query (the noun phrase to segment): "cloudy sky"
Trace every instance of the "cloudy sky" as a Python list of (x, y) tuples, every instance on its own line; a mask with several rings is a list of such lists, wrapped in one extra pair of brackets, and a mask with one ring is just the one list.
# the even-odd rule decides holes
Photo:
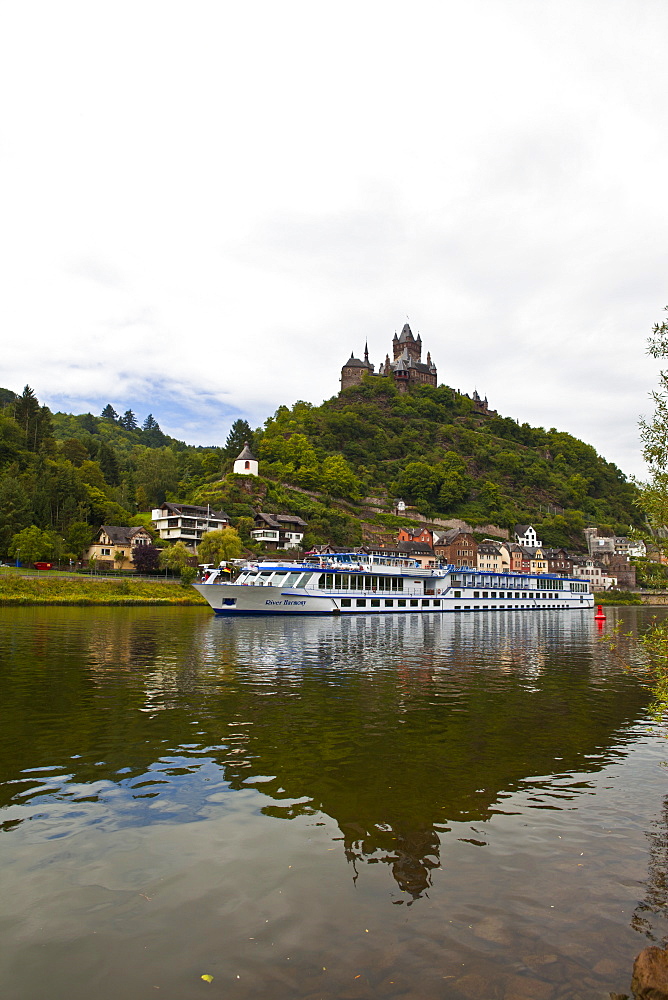
[(668, 6), (664, 0), (481, 0), (398, 3), (387, 0), (209, 2), (5, 0), (0, 7), (0, 121), (2, 294), (0, 384), (20, 391), (27, 381), (52, 409), (99, 412), (105, 403), (155, 415), (164, 430), (191, 443), (221, 444), (237, 416), (258, 425), (280, 404), (302, 398), (317, 403), (337, 393), (341, 364), (368, 339), (371, 360), (378, 364), (407, 317), (438, 365), (439, 381), (470, 393), (476, 388), (503, 415), (572, 432), (630, 474), (642, 474), (636, 424), (656, 379), (656, 365), (645, 354), (646, 338), (668, 302)]

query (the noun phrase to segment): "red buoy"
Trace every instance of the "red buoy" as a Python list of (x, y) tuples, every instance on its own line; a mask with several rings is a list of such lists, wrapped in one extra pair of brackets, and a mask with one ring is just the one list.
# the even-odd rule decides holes
[(606, 616), (603, 612), (601, 605), (597, 605), (597, 612), (595, 616), (594, 615), (594, 620), (598, 621), (602, 621), (606, 620)]

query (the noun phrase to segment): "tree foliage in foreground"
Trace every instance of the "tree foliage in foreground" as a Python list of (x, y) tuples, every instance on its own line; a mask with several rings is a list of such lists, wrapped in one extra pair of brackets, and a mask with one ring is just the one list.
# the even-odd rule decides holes
[(203, 536), (198, 547), (198, 556), (201, 562), (217, 564), (223, 561), (228, 561), (239, 557), (242, 552), (242, 544), (239, 534), (234, 528), (226, 527), (226, 528), (208, 532)]
[[(650, 473), (650, 480), (641, 486), (639, 504), (654, 525), (660, 527), (668, 525), (668, 371), (662, 369), (659, 373), (659, 387), (650, 394), (654, 404), (654, 412), (650, 420), (641, 419), (640, 424), (640, 431), (643, 448), (643, 456)], [(648, 342), (648, 353), (653, 357), (659, 359), (668, 357), (668, 320), (655, 324)]]

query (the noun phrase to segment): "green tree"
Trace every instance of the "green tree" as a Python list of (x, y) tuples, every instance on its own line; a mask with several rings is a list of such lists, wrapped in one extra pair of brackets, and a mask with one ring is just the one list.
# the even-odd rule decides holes
[(84, 522), (80, 521), (73, 521), (69, 526), (66, 533), (66, 543), (69, 550), (80, 559), (83, 553), (91, 544), (93, 533), (91, 526)]
[(64, 457), (77, 467), (81, 467), (84, 462), (90, 460), (91, 457), (88, 450), (82, 442), (75, 438), (69, 438), (60, 444), (60, 451)]
[(133, 431), (138, 429), (138, 424), (136, 416), (132, 410), (128, 408), (118, 422), (125, 430)]
[(228, 527), (223, 529), (207, 532), (203, 537), (198, 547), (198, 555), (200, 562), (217, 564), (223, 561), (228, 561), (239, 557), (242, 552), (242, 543), (238, 533), (234, 528)]
[(398, 494), (418, 503), (421, 502), (429, 504), (435, 500), (442, 482), (442, 474), (434, 467), (425, 462), (418, 461), (407, 463), (400, 476), (397, 485)]
[(138, 511), (147, 511), (150, 507), (150, 503), (147, 492), (144, 486), (140, 484), (135, 491), (135, 501)]
[(49, 559), (54, 553), (54, 540), (52, 534), (42, 530), (35, 525), (31, 525), (12, 537), (9, 547), (9, 556), (18, 559), (23, 563), (33, 563), (37, 561)]
[(242, 540), (249, 541), (251, 537), (250, 533), (253, 529), (255, 525), (253, 518), (244, 516), (240, 516), (236, 522), (236, 529)]
[(97, 459), (105, 479), (108, 484), (115, 486), (120, 485), (120, 473), (118, 459), (113, 448), (106, 443), (102, 443), (99, 449)]
[(228, 458), (235, 459), (244, 447), (244, 443), (247, 442), (252, 452), (254, 443), (254, 436), (251, 428), (247, 421), (242, 419), (237, 419), (232, 425), (228, 434), (224, 447), (225, 453)]
[(0, 479), (0, 550), (3, 554), (7, 553), (12, 537), (22, 530), (30, 525), (32, 518), (32, 505), (25, 489), (21, 481), (18, 477), (18, 471), (15, 466), (10, 466), (6, 473)]
[(189, 564), (189, 560), (193, 556), (182, 541), (177, 542), (168, 546), (160, 551), (159, 562), (161, 568), (179, 571)]
[(198, 572), (196, 568), (187, 564), (181, 569), (180, 576), (180, 582), (182, 587), (186, 588), (190, 587), (196, 578)]
[[(668, 526), (668, 370), (660, 370), (659, 375), (659, 387), (651, 394), (654, 404), (654, 413), (650, 420), (641, 419), (640, 424), (643, 457), (650, 472), (650, 480), (642, 485), (638, 503), (656, 527)], [(668, 357), (668, 320), (654, 325), (652, 333), (648, 341), (648, 353), (653, 357), (659, 359)]]
[(23, 432), (25, 445), (30, 451), (38, 451), (43, 442), (52, 435), (51, 414), (47, 407), (41, 406), (34, 392), (30, 386), (26, 385), (21, 396), (17, 398), (14, 409), (15, 420)]
[(118, 422), (119, 415), (118, 414), (109, 402), (104, 408), (101, 413), (101, 418), (110, 422), (114, 423)]
[(144, 509), (144, 504), (140, 500), (140, 490), (143, 490), (147, 500), (147, 507), (151, 504), (157, 506), (165, 501), (167, 493), (175, 490), (179, 477), (178, 462), (175, 454), (171, 448), (167, 447), (145, 449), (137, 461), (136, 481), (137, 485), (137, 503), (140, 509)]
[(322, 486), (325, 491), (335, 496), (345, 497), (356, 500), (359, 496), (360, 490), (359, 481), (346, 461), (340, 454), (326, 457), (323, 463), (320, 478)]
[(141, 439), (144, 444), (150, 448), (159, 448), (167, 445), (168, 441), (167, 437), (162, 432), (158, 423), (151, 413), (146, 418), (142, 427), (142, 432)]

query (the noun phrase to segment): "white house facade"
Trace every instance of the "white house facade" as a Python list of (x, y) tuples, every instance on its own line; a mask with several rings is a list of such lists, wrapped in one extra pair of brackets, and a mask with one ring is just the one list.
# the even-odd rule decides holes
[(534, 549), (542, 546), (542, 542), (537, 539), (537, 534), (532, 525), (520, 524), (516, 524), (514, 530), (515, 536), (518, 544), (524, 547)]
[(194, 551), (206, 532), (222, 529), (229, 526), (229, 517), (222, 511), (213, 511), (209, 507), (165, 502), (158, 508), (152, 509), (152, 523), (159, 534), (160, 538), (172, 543), (180, 541)]
[(251, 452), (249, 447), (248, 442), (244, 442), (244, 447), (234, 463), (233, 471), (235, 474), (259, 476), (259, 467), (258, 462)]

